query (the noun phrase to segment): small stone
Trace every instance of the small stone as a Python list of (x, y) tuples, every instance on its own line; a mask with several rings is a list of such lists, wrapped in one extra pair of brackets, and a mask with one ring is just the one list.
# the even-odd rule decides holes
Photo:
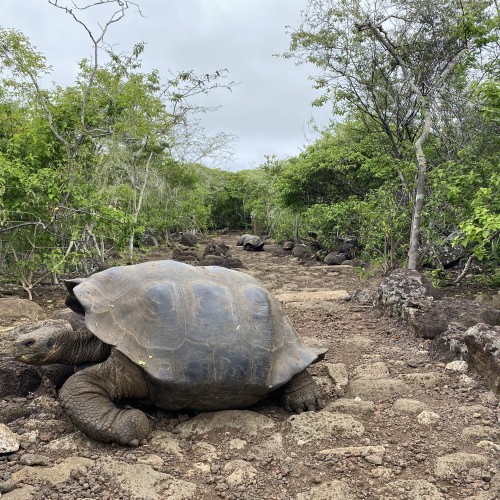
[(445, 369), (446, 371), (460, 373), (466, 373), (468, 370), (468, 363), (462, 360), (456, 360), (446, 364)]
[(493, 450), (499, 452), (500, 452), (500, 444), (495, 443), (491, 441), (486, 440), (482, 440), (475, 445), (480, 448)]
[(21, 457), (20, 462), (21, 464), (31, 466), (36, 466), (40, 465), (42, 466), (46, 466), (50, 463), (48, 458), (41, 455), (32, 454), (30, 453), (26, 453)]
[(374, 455), (368, 455), (364, 457), (365, 461), (366, 461), (369, 463), (376, 465), (382, 465), (383, 463), (383, 458), (382, 456), (377, 454), (372, 454)]
[(20, 446), (20, 437), (9, 429), (9, 427), (4, 424), (0, 424), (0, 453), (10, 453), (14, 452), (18, 450)]
[(7, 480), (3, 481), (0, 481), (0, 495), (4, 493), (8, 493), (16, 488), (16, 483), (12, 480)]
[(432, 425), (437, 422), (441, 419), (440, 415), (437, 414), (433, 412), (424, 410), (417, 417), (417, 421), (422, 425)]

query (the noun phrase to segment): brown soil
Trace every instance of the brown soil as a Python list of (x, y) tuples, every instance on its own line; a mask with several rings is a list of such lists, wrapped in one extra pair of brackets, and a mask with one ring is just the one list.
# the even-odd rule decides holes
[[(17, 488), (3, 495), (5, 499), (169, 498), (232, 499), (416, 499), (497, 499), (500, 439), (498, 400), (475, 375), (452, 372), (429, 358), (427, 342), (412, 337), (401, 323), (383, 316), (370, 305), (347, 300), (345, 295), (363, 288), (376, 289), (380, 279), (363, 280), (351, 266), (304, 265), (268, 241), (263, 252), (246, 252), (235, 246), (236, 235), (224, 235), (223, 239), (231, 248), (231, 254), (244, 262), (244, 271), (258, 278), (275, 294), (282, 297), (289, 317), (307, 344), (329, 347), (326, 359), (310, 368), (327, 393), (327, 411), (335, 412), (331, 402), (355, 399), (354, 385), (343, 385), (336, 371), (344, 366), (351, 382), (360, 380), (359, 371), (365, 369), (373, 375), (362, 379), (374, 387), (373, 399), (365, 394), (356, 400), (374, 404), (366, 410), (344, 410), (365, 427), (362, 436), (326, 435), (318, 441), (298, 445), (289, 432), (290, 416), (273, 397), (249, 410), (274, 421), (274, 435), (265, 429), (255, 435), (240, 435), (232, 429), (209, 436), (177, 434), (178, 423), (193, 418), (193, 414), (174, 414), (147, 410), (156, 421), (158, 435), (174, 438), (179, 447), (174, 453), (157, 437), (146, 445), (132, 449), (119, 446), (97, 444), (78, 434), (60, 409), (51, 390), (1, 402), (3, 406), (22, 406), (26, 413), (8, 424), (10, 429), (24, 437), (22, 448), (16, 453), (0, 456), (0, 483), (16, 482)], [(454, 457), (458, 452), (486, 458), (447, 475), (437, 469), (441, 457)], [(34, 299), (48, 310), (63, 307), (64, 291), (46, 286), (46, 293), (35, 295)], [(401, 398), (417, 400), (436, 417), (425, 423), (423, 417), (408, 410), (398, 411), (394, 403)], [(151, 487), (133, 485), (133, 476), (142, 470), (152, 481)], [(356, 452), (354, 448), (342, 454), (339, 448), (384, 446), (383, 453)], [(394, 381), (406, 385), (402, 390), (376, 383), (378, 379)], [(120, 464), (127, 479), (114, 469), (105, 467), (106, 463)], [(242, 476), (238, 481), (231, 473), (239, 463)], [(338, 484), (346, 485), (349, 491), (335, 494)], [(267, 446), (272, 446), (268, 454), (256, 453)], [(148, 258), (166, 258), (165, 254), (156, 253)], [(494, 444), (477, 446), (480, 440)], [(280, 446), (271, 444), (277, 435)]]

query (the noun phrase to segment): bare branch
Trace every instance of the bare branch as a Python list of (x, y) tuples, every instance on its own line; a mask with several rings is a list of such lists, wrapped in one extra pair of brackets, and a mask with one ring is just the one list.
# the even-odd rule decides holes
[[(93, 44), (93, 63), (92, 70), (83, 94), (80, 115), (81, 124), (83, 131), (88, 130), (85, 123), (86, 109), (89, 95), (94, 83), (99, 64), (99, 50), (101, 45), (110, 26), (124, 18), (126, 10), (132, 6), (136, 7), (140, 15), (143, 15), (138, 4), (127, 0), (99, 0), (80, 7), (74, 2), (72, 2), (73, 8), (68, 8), (67, 5), (62, 5), (60, 0), (48, 0), (49, 4), (62, 10), (73, 18), (76, 22), (82, 26), (87, 33)], [(104, 5), (116, 5), (117, 9), (113, 12), (103, 26), (99, 24), (100, 33), (96, 35), (85, 21), (80, 18), (77, 14), (78, 11), (82, 11)], [(78, 147), (77, 143), (74, 148)]]

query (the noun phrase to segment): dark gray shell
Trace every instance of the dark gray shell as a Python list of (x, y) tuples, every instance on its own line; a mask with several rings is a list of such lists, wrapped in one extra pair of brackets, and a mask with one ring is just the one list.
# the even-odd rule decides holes
[(239, 239), (236, 246), (242, 246), (246, 250), (262, 250), (264, 246), (264, 243), (259, 237), (254, 235), (244, 234)]
[[(113, 346), (135, 363), (143, 367), (162, 407), (222, 408), (250, 404), (289, 381), (292, 377), (320, 358), (327, 351), (310, 348), (302, 344), (279, 302), (254, 278), (240, 272), (215, 266), (195, 267), (175, 261), (165, 260), (108, 269), (93, 275), (75, 287), (72, 291), (84, 308), (86, 326), (101, 340)], [(187, 397), (189, 402), (178, 402)]]
[(252, 249), (253, 250), (262, 250), (264, 246), (264, 243), (259, 237), (255, 236), (251, 236), (247, 238), (246, 238), (243, 243), (243, 248), (246, 250)]
[(249, 234), (242, 234), (237, 241), (236, 246), (242, 246), (246, 238), (253, 236)]

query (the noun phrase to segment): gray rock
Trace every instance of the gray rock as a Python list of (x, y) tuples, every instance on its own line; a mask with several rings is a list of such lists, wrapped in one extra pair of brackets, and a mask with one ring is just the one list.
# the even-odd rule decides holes
[(445, 298), (438, 300), (427, 300), (427, 299), (415, 301), (412, 305), (407, 305), (404, 315), (404, 317), (415, 336), (427, 339), (434, 339), (448, 330), (450, 324), (454, 323), (466, 328), (471, 327), (478, 323), (486, 323), (492, 325), (500, 325), (500, 311), (479, 303), (464, 299), (450, 298)]
[(9, 297), (7, 298), (0, 298), (0, 318), (1, 322), (18, 321), (25, 319), (30, 320), (38, 320), (46, 316), (43, 308), (34, 302), (16, 297)]
[(345, 413), (352, 415), (358, 418), (367, 418), (373, 415), (375, 408), (375, 403), (372, 401), (365, 401), (353, 399), (342, 398), (327, 405), (326, 409), (327, 411)]
[(468, 366), (466, 362), (462, 360), (455, 360), (446, 364), (445, 369), (447, 372), (462, 373), (466, 373), (468, 370)]
[(426, 278), (416, 271), (407, 269), (398, 269), (388, 275), (379, 286), (379, 304), (386, 314), (393, 317), (405, 318), (405, 309), (421, 299), (440, 299), (440, 294)]
[(408, 500), (442, 500), (445, 498), (434, 484), (424, 480), (397, 480), (385, 485), (377, 491), (383, 500), (401, 500), (403, 490), (405, 493), (404, 499)]
[(20, 462), (22, 465), (37, 466), (45, 466), (49, 465), (50, 462), (48, 458), (44, 456), (30, 453), (26, 453), (21, 457)]
[(18, 450), (20, 446), (20, 437), (9, 429), (5, 424), (0, 424), (0, 454), (5, 453), (10, 453), (14, 452)]
[(175, 248), (173, 251), (172, 257), (175, 261), (191, 263), (200, 260), (202, 256), (201, 252), (196, 249), (190, 249), (186, 250)]
[(196, 484), (176, 478), (172, 475), (154, 470), (150, 465), (144, 464), (132, 464), (104, 457), (99, 464), (102, 472), (118, 479), (123, 489), (129, 493), (132, 498), (142, 498), (159, 499), (166, 498), (174, 500), (187, 500), (193, 498), (203, 498), (203, 493)]
[(248, 462), (243, 460), (237, 459), (239, 460), (233, 460), (225, 464), (224, 471), (229, 473), (228, 477), (226, 477), (226, 482), (230, 487), (234, 487), (243, 484), (248, 484), (254, 479), (257, 474), (257, 470)]
[(283, 442), (283, 436), (279, 433), (275, 433), (262, 442), (251, 447), (250, 452), (256, 459), (267, 463), (271, 460), (282, 459), (286, 458), (286, 453)]
[(293, 249), (291, 254), (299, 260), (308, 260), (313, 258), (315, 252), (310, 248), (307, 246), (303, 244), (296, 244)]
[(193, 434), (198, 434), (209, 435), (213, 433), (218, 435), (222, 431), (232, 431), (240, 437), (246, 435), (254, 436), (261, 433), (264, 430), (272, 430), (276, 426), (273, 420), (263, 415), (247, 410), (226, 410), (207, 413), (202, 413), (178, 425), (176, 429), (179, 433), (181, 437), (187, 437)]
[(500, 497), (500, 473), (495, 474), (490, 483), (488, 491), (479, 492), (475, 492), (475, 493), (472, 497), (468, 497), (464, 500), (498, 500)]
[[(368, 305), (373, 307), (377, 304), (378, 298), (378, 291), (369, 289), (361, 289), (355, 291), (351, 296), (351, 301), (361, 305)], [(345, 266), (345, 261), (344, 264)]]
[(401, 380), (388, 378), (381, 378), (373, 380), (366, 378), (361, 378), (350, 382), (347, 394), (352, 397), (358, 397), (362, 399), (376, 401), (374, 402), (389, 401), (403, 396), (407, 396), (411, 394), (411, 388)]
[(198, 261), (197, 265), (204, 266), (215, 266), (224, 267), (232, 269), (245, 267), (240, 259), (226, 255), (225, 256), (217, 255), (211, 255), (209, 254), (204, 256)]
[(352, 446), (321, 450), (319, 453), (320, 456), (327, 457), (333, 456), (336, 457), (352, 456), (359, 457), (375, 456), (379, 456), (383, 457), (386, 450), (385, 446), (381, 445), (367, 445), (363, 446)]
[(478, 324), (467, 331), (465, 337), (465, 341), (468, 351), (466, 360), (470, 368), (481, 375), (490, 389), (497, 394), (500, 394), (500, 327), (496, 326), (492, 327), (485, 324)]
[(40, 387), (42, 380), (42, 375), (39, 368), (34, 366), (30, 366), (12, 359), (6, 358), (0, 358), (0, 397), (5, 397), (9, 396), (18, 397), (25, 397), (30, 393), (35, 391)]
[(345, 266), (359, 267), (364, 269), (368, 267), (368, 265), (366, 262), (359, 258), (354, 258), (356, 259), (347, 259), (341, 263)]
[(429, 352), (432, 359), (444, 362), (450, 362), (458, 359), (462, 359), (466, 356), (467, 350), (465, 343), (465, 333), (467, 328), (462, 325), (455, 323), (451, 323), (446, 331), (434, 338), (430, 345)]
[(328, 265), (338, 265), (343, 263), (347, 258), (347, 257), (346, 253), (335, 251), (327, 254), (323, 260), (324, 263)]
[(432, 388), (438, 386), (443, 386), (450, 380), (447, 374), (439, 372), (420, 372), (418, 373), (414, 373), (404, 374), (402, 377), (405, 381), (416, 384), (423, 387), (428, 388)]
[(12, 479), (15, 481), (46, 481), (53, 484), (59, 484), (69, 480), (73, 472), (77, 471), (84, 474), (88, 469), (94, 465), (95, 461), (88, 458), (78, 457), (70, 457), (65, 459), (60, 463), (51, 467), (33, 467), (28, 465), (17, 471), (12, 474)]
[(198, 241), (198, 237), (195, 235), (191, 233), (183, 233), (180, 238), (180, 243), (185, 246), (191, 247), (195, 247), (197, 245)]
[(349, 377), (346, 365), (342, 363), (323, 363), (329, 379), (333, 382), (335, 393), (341, 395), (345, 393), (345, 390), (348, 384)]
[(442, 456), (437, 458), (434, 472), (437, 477), (447, 479), (463, 475), (465, 473), (470, 469), (474, 467), (488, 467), (491, 462), (489, 457), (483, 455), (460, 452)]
[(226, 244), (221, 241), (219, 242), (212, 241), (208, 243), (203, 252), (203, 257), (206, 257), (208, 255), (221, 256), (225, 256), (229, 253), (229, 248)]
[(318, 443), (330, 438), (332, 436), (347, 438), (361, 437), (364, 432), (364, 426), (359, 421), (355, 420), (352, 416), (340, 413), (332, 413), (325, 411), (321, 412), (307, 412), (297, 415), (293, 415), (287, 419), (286, 426), (288, 429), (288, 436), (298, 444), (301, 445), (309, 443)]
[(381, 362), (374, 362), (376, 363), (362, 364), (357, 366), (353, 371), (352, 376), (352, 380), (363, 378), (367, 378), (372, 380), (377, 379), (385, 379), (389, 377), (389, 370), (385, 363)]
[(297, 494), (297, 500), (308, 500), (312, 499), (317, 500), (355, 500), (357, 497), (345, 482), (338, 480), (333, 480), (324, 483), (316, 487), (311, 488), (309, 491)]
[(417, 422), (422, 425), (427, 426), (432, 426), (436, 423), (440, 421), (441, 419), (440, 415), (434, 412), (426, 410), (423, 411), (417, 415)]
[(495, 411), (485, 406), (478, 404), (475, 404), (467, 406), (462, 406), (457, 409), (463, 414), (468, 415), (477, 416), (477, 418), (491, 418), (495, 416)]
[(395, 401), (392, 408), (396, 413), (409, 414), (413, 414), (417, 415), (428, 409), (427, 405), (419, 400), (400, 398)]
[(484, 440), (495, 442), (500, 442), (500, 428), (483, 425), (472, 425), (474, 426), (465, 427), (462, 431), (461, 436), (464, 441), (474, 442), (478, 442)]
[(7, 493), (14, 490), (16, 488), (16, 484), (14, 481), (10, 480), (6, 480), (4, 481), (0, 481), (0, 495), (4, 493)]

